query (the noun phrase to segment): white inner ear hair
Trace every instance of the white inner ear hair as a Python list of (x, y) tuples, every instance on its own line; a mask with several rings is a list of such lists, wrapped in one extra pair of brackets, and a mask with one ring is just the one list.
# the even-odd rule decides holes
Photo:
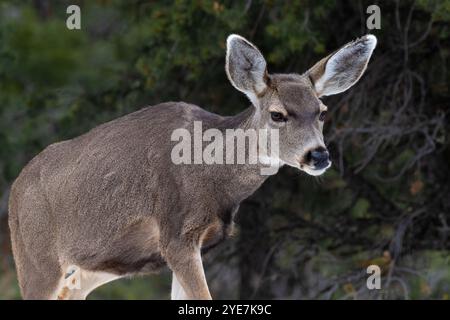
[(322, 96), (336, 94), (345, 91), (357, 82), (364, 72), (367, 66), (369, 60), (376, 45), (377, 41), (376, 37), (372, 35), (367, 35), (348, 44), (342, 48), (332, 56), (331, 56), (327, 62), (324, 74), (316, 81), (315, 86), (316, 91)]
[(226, 73), (232, 85), (238, 90), (245, 93), (255, 107), (259, 107), (259, 104), (257, 96), (266, 89), (266, 85), (264, 81), (264, 77), (266, 72), (266, 62), (263, 56), (255, 46), (241, 36), (235, 35), (230, 35), (227, 40), (226, 67)]

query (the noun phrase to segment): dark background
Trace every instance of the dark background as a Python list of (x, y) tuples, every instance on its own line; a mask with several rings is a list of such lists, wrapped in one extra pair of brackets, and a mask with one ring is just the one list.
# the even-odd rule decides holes
[[(20, 299), (10, 248), (7, 221), (7, 204), (10, 185), (26, 163), (50, 143), (74, 137), (101, 123), (149, 105), (171, 100), (184, 100), (223, 115), (233, 115), (248, 106), (248, 101), (228, 83), (224, 70), (225, 38), (231, 33), (241, 34), (256, 44), (267, 57), (270, 72), (304, 72), (318, 60), (347, 42), (366, 33), (367, 5), (378, 4), (381, 9), (381, 30), (370, 31), (378, 37), (378, 44), (367, 71), (359, 83), (347, 92), (324, 100), (330, 109), (324, 132), (334, 165), (319, 179), (290, 168), (284, 168), (241, 206), (237, 219), (238, 234), (206, 256), (207, 277), (214, 298), (358, 299), (448, 299), (450, 292), (450, 192), (449, 103), (448, 80), (450, 1), (251, 1), (54, 1), (1, 1), (0, 6), (0, 299)], [(169, 297), (170, 279), (169, 272), (154, 276), (116, 281), (95, 291), (89, 298), (153, 299)], [(365, 267), (377, 263), (382, 269), (382, 290), (367, 290)], [(81, 30), (67, 30), (66, 9), (70, 3), (81, 6)]]

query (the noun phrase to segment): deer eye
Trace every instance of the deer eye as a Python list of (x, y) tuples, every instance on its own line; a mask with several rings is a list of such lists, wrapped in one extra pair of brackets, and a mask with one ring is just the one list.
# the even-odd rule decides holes
[(319, 120), (322, 121), (324, 121), (326, 117), (327, 113), (327, 111), (322, 111), (319, 116)]
[(276, 122), (283, 122), (288, 120), (286, 118), (282, 113), (278, 112), (272, 112), (270, 113), (271, 115), (271, 119)]

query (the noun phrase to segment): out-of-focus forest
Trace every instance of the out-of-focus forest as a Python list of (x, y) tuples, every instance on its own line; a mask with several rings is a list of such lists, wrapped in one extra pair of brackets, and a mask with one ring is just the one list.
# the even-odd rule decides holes
[[(357, 85), (343, 95), (323, 99), (330, 109), (324, 133), (334, 164), (323, 177), (313, 178), (292, 168), (284, 168), (241, 206), (237, 218), (238, 234), (205, 256), (207, 275), (213, 298), (322, 299), (448, 299), (450, 294), (450, 209), (449, 76), (450, 0), (382, 1), (255, 1), (116, 1), (112, 0), (80, 1), (30, 1), (1, 1), (0, 6), (0, 299), (20, 299), (10, 247), (7, 223), (7, 204), (10, 185), (26, 163), (49, 144), (79, 135), (99, 124), (146, 106), (166, 101), (183, 100), (223, 115), (232, 115), (248, 107), (248, 100), (230, 85), (224, 71), (225, 38), (231, 33), (241, 34), (257, 44), (267, 58), (270, 72), (304, 72), (318, 60), (352, 39), (369, 32), (378, 36), (378, 44), (365, 75)], [(169, 299), (170, 283), (169, 271), (159, 275), (115, 281), (91, 293), (90, 299)], [(367, 290), (366, 266), (378, 264), (382, 270), (382, 290)], [(366, 30), (367, 6), (377, 4), (381, 10), (381, 30)], [(81, 7), (81, 30), (68, 30), (66, 9), (72, 3)]]

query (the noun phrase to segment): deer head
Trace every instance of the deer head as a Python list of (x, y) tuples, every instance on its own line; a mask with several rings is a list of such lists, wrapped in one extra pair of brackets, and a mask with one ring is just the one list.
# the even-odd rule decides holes
[(238, 35), (230, 35), (227, 40), (226, 69), (229, 80), (236, 89), (246, 94), (256, 110), (253, 125), (259, 128), (277, 128), (279, 133), (279, 157), (278, 161), (304, 171), (311, 175), (321, 175), (331, 165), (329, 154), (325, 145), (322, 131), (327, 109), (320, 99), (321, 97), (344, 92), (356, 83), (364, 72), (377, 42), (376, 37), (372, 35), (367, 35), (345, 45), (333, 53), (318, 62), (304, 74), (269, 74), (267, 70), (267, 64), (262, 54), (252, 43)]

